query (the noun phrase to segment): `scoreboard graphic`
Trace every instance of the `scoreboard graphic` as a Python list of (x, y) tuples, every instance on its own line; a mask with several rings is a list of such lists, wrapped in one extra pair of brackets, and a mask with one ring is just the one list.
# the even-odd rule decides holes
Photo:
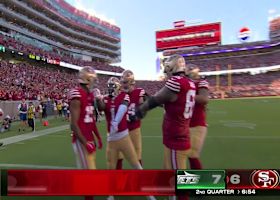
[(217, 22), (216, 23), (212, 23), (196, 25), (177, 28), (165, 30), (162, 30), (156, 31), (156, 48), (157, 52), (173, 49), (178, 49), (178, 48), (206, 46), (220, 45), (221, 43), (221, 23)]
[(176, 192), (179, 193), (190, 192), (195, 195), (257, 195), (255, 194), (264, 195), (280, 195), (279, 176), (279, 170), (178, 170), (176, 176), (177, 180), (176, 185)]
[(257, 195), (280, 195), (280, 191), (279, 178), (280, 170), (269, 169), (267, 170), (181, 170), (88, 170), (28, 170), (2, 169), (0, 172), (1, 181), (0, 182), (0, 196), (82, 196), (92, 195), (97, 196), (104, 196), (108, 195), (121, 196), (171, 196), (178, 195), (207, 196), (207, 195), (216, 196), (239, 195), (244, 196), (248, 195), (252, 196)]

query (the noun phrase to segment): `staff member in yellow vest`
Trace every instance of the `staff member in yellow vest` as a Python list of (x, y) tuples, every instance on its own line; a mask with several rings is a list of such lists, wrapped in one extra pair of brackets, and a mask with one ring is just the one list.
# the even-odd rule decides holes
[(27, 110), (28, 118), (28, 123), (29, 127), (31, 127), (33, 132), (35, 132), (35, 105), (34, 107), (33, 102), (29, 102), (28, 111)]

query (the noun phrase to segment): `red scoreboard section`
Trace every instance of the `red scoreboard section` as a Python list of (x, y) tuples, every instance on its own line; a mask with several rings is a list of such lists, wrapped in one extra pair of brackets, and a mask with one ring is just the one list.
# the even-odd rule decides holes
[(210, 23), (208, 24), (204, 24), (173, 29), (157, 31), (156, 34), (156, 47), (157, 51), (161, 51), (169, 49), (173, 49), (194, 46), (216, 45), (221, 44), (221, 23)]
[(178, 171), (170, 170), (1, 170), (1, 196), (86, 196), (90, 195), (99, 196), (117, 195), (138, 196), (146, 196), (150, 195), (159, 196), (188, 195), (200, 196), (211, 195), (248, 195), (252, 196), (257, 195), (280, 195), (279, 176), (279, 170), (176, 170)]

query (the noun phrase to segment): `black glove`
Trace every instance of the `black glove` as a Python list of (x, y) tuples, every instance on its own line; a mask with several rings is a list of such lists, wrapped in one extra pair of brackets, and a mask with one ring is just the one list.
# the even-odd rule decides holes
[(146, 112), (140, 109), (138, 108), (140, 107), (136, 107), (135, 110), (135, 114), (133, 115), (134, 114), (129, 114), (129, 121), (132, 122), (140, 120), (145, 117), (146, 113)]

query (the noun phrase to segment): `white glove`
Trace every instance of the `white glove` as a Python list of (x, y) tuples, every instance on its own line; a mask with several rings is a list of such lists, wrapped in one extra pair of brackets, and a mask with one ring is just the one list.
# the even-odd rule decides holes
[(117, 132), (118, 132), (118, 123), (115, 121), (113, 121), (111, 122), (110, 133), (113, 134)]

